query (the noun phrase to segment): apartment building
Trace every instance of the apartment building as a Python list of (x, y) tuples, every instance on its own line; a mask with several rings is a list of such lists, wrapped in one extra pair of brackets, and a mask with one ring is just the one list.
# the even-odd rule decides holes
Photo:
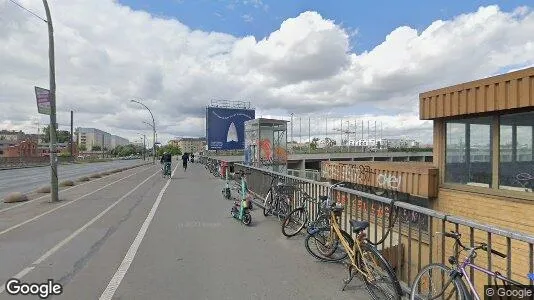
[(193, 153), (197, 153), (203, 151), (205, 147), (206, 143), (206, 139), (204, 138), (180, 138), (178, 139), (172, 140), (167, 143), (174, 146), (178, 146), (183, 151), (181, 152)]
[(92, 151), (95, 146), (109, 150), (113, 149), (117, 146), (121, 145), (125, 145), (129, 143), (127, 139), (117, 136), (95, 128), (77, 128), (78, 138), (78, 144), (85, 147), (87, 151)]

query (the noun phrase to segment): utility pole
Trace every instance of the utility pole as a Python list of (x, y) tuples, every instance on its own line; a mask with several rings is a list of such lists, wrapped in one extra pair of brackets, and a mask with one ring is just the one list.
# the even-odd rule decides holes
[(147, 136), (143, 135), (143, 159), (145, 162), (146, 158), (146, 137)]
[(311, 153), (311, 118), (309, 115), (309, 153)]
[(71, 115), (70, 132), (71, 137), (70, 140), (70, 150), (71, 160), (74, 160), (73, 151), (73, 144), (74, 140), (73, 131), (73, 112), (71, 109)]
[(50, 11), (47, 0), (43, 0), (43, 4), (45, 9), (47, 20), (49, 40), (49, 58), (50, 96), (50, 124), (49, 128), (50, 132), (50, 153), (51, 175), (51, 197), (50, 202), (59, 202), (58, 191), (58, 176), (57, 172), (56, 149), (56, 99), (55, 67), (54, 51), (54, 47), (53, 26)]
[(291, 153), (294, 153), (293, 149), (294, 145), (293, 134), (293, 119), (294, 113), (291, 113), (291, 149), (290, 147)]

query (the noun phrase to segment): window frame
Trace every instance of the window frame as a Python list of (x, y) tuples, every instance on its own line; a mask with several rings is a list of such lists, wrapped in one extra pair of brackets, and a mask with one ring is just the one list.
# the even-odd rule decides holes
[[(434, 130), (438, 130), (438, 140), (434, 142), (438, 160), (437, 164), (440, 170), (440, 188), (471, 192), (481, 194), (500, 197), (505, 197), (526, 200), (530, 200), (534, 201), (534, 193), (501, 189), (499, 187), (499, 181), (500, 175), (499, 171), (500, 163), (500, 116), (525, 112), (534, 112), (531, 108), (528, 110), (508, 111), (496, 114), (485, 114), (467, 115), (450, 118), (444, 118), (440, 120), (434, 120), (436, 123)], [(445, 182), (446, 162), (447, 132), (447, 122), (457, 120), (488, 117), (492, 117), (490, 131), (492, 144), (490, 149), (491, 157), (491, 163), (492, 175), (491, 182), (489, 187), (481, 187), (468, 185), (460, 183)], [(534, 144), (534, 135), (533, 142)]]

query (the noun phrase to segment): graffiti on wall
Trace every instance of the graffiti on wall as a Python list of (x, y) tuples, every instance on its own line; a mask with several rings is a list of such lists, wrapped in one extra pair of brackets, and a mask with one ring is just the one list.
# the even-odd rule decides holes
[[(391, 213), (389, 205), (387, 205), (371, 200), (358, 197), (352, 203), (352, 207), (348, 207), (350, 203), (348, 199), (349, 194), (337, 191), (336, 195), (337, 202), (342, 204), (348, 211), (357, 214), (352, 216), (358, 218), (362, 215), (365, 220), (369, 214), (370, 216), (370, 222), (374, 221), (375, 215), (379, 219), (385, 218), (385, 224), (387, 224)], [(423, 232), (427, 232), (429, 227), (429, 217), (423, 214), (403, 208), (397, 208), (397, 225), (400, 219), (401, 224), (409, 225), (413, 228), (421, 229)], [(380, 221), (379, 226), (382, 221)]]

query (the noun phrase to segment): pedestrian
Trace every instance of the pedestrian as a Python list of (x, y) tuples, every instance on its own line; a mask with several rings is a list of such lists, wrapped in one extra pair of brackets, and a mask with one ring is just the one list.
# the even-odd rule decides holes
[(182, 157), (184, 171), (186, 171), (187, 167), (188, 159), (189, 161), (189, 156), (187, 152), (183, 154)]

